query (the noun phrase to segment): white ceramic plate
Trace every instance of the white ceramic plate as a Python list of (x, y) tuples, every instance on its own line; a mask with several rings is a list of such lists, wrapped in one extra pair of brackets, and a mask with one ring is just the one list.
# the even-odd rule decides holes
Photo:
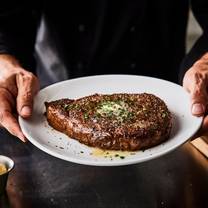
[[(34, 100), (34, 106), (33, 115), (30, 120), (26, 120), (19, 118), (20, 125), (24, 133), (31, 143), (40, 149), (51, 155), (64, 160), (81, 164), (100, 166), (113, 166), (133, 164), (149, 160), (165, 154), (173, 150), (188, 140), (200, 127), (202, 121), (202, 117), (198, 118), (191, 115), (190, 108), (189, 96), (182, 87), (173, 83), (159, 79), (141, 76), (125, 75), (103, 75), (101, 76), (92, 76), (69, 80), (54, 84), (40, 91)], [(173, 116), (173, 127), (171, 133), (170, 139), (159, 145), (144, 151), (138, 151), (133, 153), (117, 152), (100, 152), (92, 148), (82, 144), (51, 128), (48, 124), (44, 115), (45, 109), (44, 102), (64, 98), (74, 99), (89, 95), (96, 93), (106, 94), (119, 93), (142, 93), (144, 92), (153, 94), (164, 100)]]

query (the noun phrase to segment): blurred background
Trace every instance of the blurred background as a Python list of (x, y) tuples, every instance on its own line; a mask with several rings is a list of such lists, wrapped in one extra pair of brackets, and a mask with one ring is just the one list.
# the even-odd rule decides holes
[(200, 27), (196, 21), (196, 19), (194, 17), (192, 12), (190, 10), (189, 17), (189, 21), (187, 33), (187, 53), (193, 45), (200, 35), (201, 35), (202, 31)]
[[(189, 19), (187, 31), (186, 46), (186, 52), (190, 52), (189, 51), (192, 47), (201, 34), (202, 32), (202, 31), (199, 25), (193, 15), (192, 11), (190, 9), (189, 15)], [(59, 81), (55, 79), (59, 79), (62, 80), (64, 79), (61, 74), (60, 76), (61, 73), (63, 73), (63, 75), (65, 78), (66, 74), (65, 69), (59, 70), (59, 72), (55, 71), (53, 71), (51, 72), (56, 74), (53, 75), (50, 73), (48, 73), (48, 70), (43, 70), (44, 66), (40, 65), (40, 67), (38, 64), (37, 68), (40, 69), (38, 72), (39, 79), (41, 80), (41, 86), (44, 87), (54, 82), (55, 82)], [(47, 59), (45, 56), (44, 61), (48, 60)], [(42, 63), (40, 60), (38, 63)], [(61, 68), (60, 64), (58, 67)], [(48, 65), (49, 66), (50, 66), (49, 62)], [(60, 73), (60, 74), (58, 74), (56, 73)], [(61, 76), (61, 78), (57, 78), (60, 77)], [(41, 36), (40, 39), (42, 38)], [(43, 53), (42, 55), (44, 55)], [(56, 67), (57, 69), (57, 66)]]

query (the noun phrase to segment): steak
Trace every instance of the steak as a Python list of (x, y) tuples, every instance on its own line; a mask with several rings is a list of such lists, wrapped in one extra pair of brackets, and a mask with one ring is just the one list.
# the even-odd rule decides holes
[(168, 139), (170, 134), (172, 123), (171, 113), (169, 111), (165, 103), (161, 99), (154, 95), (145, 93), (139, 94), (127, 94), (113, 94), (109, 95), (105, 94), (96, 94), (78, 99), (74, 100), (68, 99), (62, 99), (45, 103), (46, 109), (46, 115), (49, 125), (59, 131), (64, 133), (70, 137), (77, 140), (82, 143), (90, 146), (108, 150), (123, 150), (132, 151), (149, 148), (158, 144)]

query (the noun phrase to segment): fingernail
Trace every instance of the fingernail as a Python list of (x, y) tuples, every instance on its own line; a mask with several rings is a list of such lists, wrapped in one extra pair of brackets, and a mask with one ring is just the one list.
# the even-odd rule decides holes
[(205, 112), (205, 108), (203, 104), (198, 103), (194, 103), (196, 104), (193, 104), (192, 109), (192, 113), (196, 115), (199, 115), (204, 113)]
[(19, 133), (18, 137), (21, 141), (25, 143), (27, 140), (24, 135), (20, 134)]
[(21, 114), (24, 115), (30, 115), (31, 113), (31, 108), (28, 106), (24, 106), (21, 110)]

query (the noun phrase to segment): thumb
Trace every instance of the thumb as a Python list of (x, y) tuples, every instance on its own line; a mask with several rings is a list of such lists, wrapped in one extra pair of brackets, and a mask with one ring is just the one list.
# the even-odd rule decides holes
[(206, 111), (206, 109), (208, 98), (206, 87), (206, 86), (205, 82), (201, 81), (203, 82), (199, 82), (194, 85), (192, 90), (190, 91), (191, 95), (191, 110), (193, 115), (198, 116), (203, 116)]
[(34, 92), (34, 88), (35, 88), (33, 79), (33, 75), (30, 73), (25, 74), (21, 73), (16, 75), (16, 81), (18, 90), (17, 101), (17, 110), (19, 114), (20, 115), (25, 118), (29, 117), (32, 113), (33, 100)]

